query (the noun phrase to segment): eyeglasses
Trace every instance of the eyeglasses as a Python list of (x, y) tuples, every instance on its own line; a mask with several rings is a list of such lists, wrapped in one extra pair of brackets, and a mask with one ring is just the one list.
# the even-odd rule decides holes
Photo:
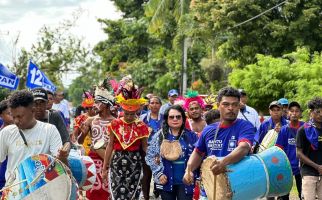
[(183, 117), (180, 115), (171, 115), (173, 116), (168, 116), (169, 119), (174, 120), (176, 118), (178, 120), (179, 120)]

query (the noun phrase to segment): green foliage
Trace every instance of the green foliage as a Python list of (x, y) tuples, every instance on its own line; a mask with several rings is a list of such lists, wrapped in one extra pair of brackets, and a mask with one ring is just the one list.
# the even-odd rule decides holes
[(322, 18), (322, 1), (317, 0), (309, 1), (289, 1), (279, 7), (268, 12), (256, 19), (234, 28), (234, 26), (249, 19), (270, 8), (281, 2), (276, 0), (270, 1), (266, 0), (262, 1), (250, 0), (237, 0), (217, 1), (195, 0), (192, 11), (199, 28), (196, 28), (196, 32), (200, 34), (200, 38), (205, 40), (212, 41), (217, 50), (217, 56), (226, 60), (231, 67), (238, 68), (256, 61), (255, 54), (260, 54), (278, 56), (295, 51), (298, 46), (304, 46), (308, 48), (310, 52), (322, 50), (322, 28), (320, 25)]
[(317, 96), (322, 96), (322, 74), (321, 76), (322, 68), (322, 53), (315, 52), (311, 55), (307, 48), (300, 48), (295, 52), (286, 54), (282, 57), (275, 58), (271, 56), (266, 56), (259, 54), (256, 57), (258, 61), (254, 64), (248, 65), (243, 69), (235, 69), (229, 76), (229, 83), (238, 88), (244, 88), (249, 96), (249, 104), (265, 112), (270, 102), (283, 97), (287, 98), (292, 101), (298, 101), (305, 109), (307, 101)]
[(102, 63), (103, 71), (115, 71), (119, 70), (120, 64), (130, 61), (138, 59), (146, 60), (149, 46), (151, 39), (146, 31), (147, 27), (147, 21), (143, 19), (138, 20), (132, 19), (123, 20), (123, 19), (115, 21), (111, 20), (104, 20), (100, 19), (99, 21), (105, 25), (104, 32), (108, 35), (108, 39), (99, 43), (95, 47), (95, 51), (102, 59)]
[(11, 91), (9, 89), (5, 88), (2, 88), (1, 86), (0, 91), (0, 101), (5, 100), (3, 99), (8, 99), (6, 98), (10, 95)]
[(81, 75), (75, 79), (69, 87), (68, 93), (69, 97), (69, 101), (70, 99), (75, 107), (81, 103), (83, 91), (94, 91), (94, 85), (98, 85), (99, 82), (104, 78), (104, 74), (101, 72), (99, 63), (94, 60), (92, 60), (91, 64), (83, 67), (79, 68), (79, 73), (80, 71)]
[(143, 14), (144, 13), (143, 4), (149, 0), (112, 0), (119, 9), (124, 13), (124, 17), (127, 18), (140, 18)]

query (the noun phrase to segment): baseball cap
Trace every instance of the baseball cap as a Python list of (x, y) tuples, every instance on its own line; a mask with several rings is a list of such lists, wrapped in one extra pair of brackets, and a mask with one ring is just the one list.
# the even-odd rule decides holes
[(243, 89), (238, 89), (239, 93), (244, 96), (246, 96), (247, 95), (245, 90)]
[(293, 107), (295, 106), (301, 109), (301, 107), (299, 103), (295, 101), (292, 101), (288, 106), (289, 110), (292, 106)]
[(282, 105), (288, 105), (289, 103), (287, 99), (286, 98), (282, 98), (277, 101)]
[(168, 96), (172, 96), (177, 95), (178, 97), (178, 91), (175, 89), (171, 89), (170, 91), (169, 89)]
[(270, 103), (269, 108), (270, 109), (275, 106), (277, 107), (281, 107), (281, 103), (278, 102), (278, 101), (274, 101)]
[(34, 88), (36, 89), (32, 89), (31, 91), (33, 95), (34, 99), (34, 101), (37, 100), (41, 100), (48, 101), (47, 91), (45, 89), (41, 88)]

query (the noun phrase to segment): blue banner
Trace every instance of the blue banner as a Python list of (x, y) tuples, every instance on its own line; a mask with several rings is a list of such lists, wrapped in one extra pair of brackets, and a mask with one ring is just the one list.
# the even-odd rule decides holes
[(10, 72), (8, 68), (4, 66), (0, 63), (0, 86), (11, 89), (12, 90), (16, 90), (18, 86), (19, 82), (19, 78), (14, 74), (11, 72)]
[(26, 86), (31, 89), (39, 87), (49, 90), (53, 92), (56, 91), (56, 86), (47, 78), (43, 72), (39, 70), (39, 69), (35, 64), (30, 61), (29, 64), (27, 76)]

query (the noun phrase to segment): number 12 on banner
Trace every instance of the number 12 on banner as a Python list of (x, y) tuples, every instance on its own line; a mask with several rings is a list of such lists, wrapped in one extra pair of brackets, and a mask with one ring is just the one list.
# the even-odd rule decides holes
[(37, 69), (34, 67), (31, 71), (30, 69), (31, 78), (30, 82), (35, 85), (42, 86), (43, 86), (43, 77), (42, 72), (38, 69)]

